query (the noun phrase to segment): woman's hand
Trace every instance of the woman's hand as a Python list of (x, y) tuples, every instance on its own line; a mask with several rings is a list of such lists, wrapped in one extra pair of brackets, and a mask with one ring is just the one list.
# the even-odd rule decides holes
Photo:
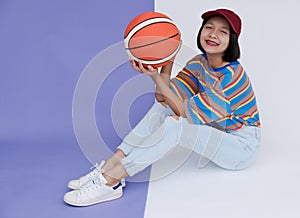
[(146, 69), (143, 64), (140, 62), (137, 63), (135, 60), (131, 59), (130, 60), (130, 61), (132, 68), (141, 73), (144, 74), (151, 76), (153, 76), (158, 74), (158, 69), (156, 68), (154, 68), (150, 65), (146, 66), (148, 67)]

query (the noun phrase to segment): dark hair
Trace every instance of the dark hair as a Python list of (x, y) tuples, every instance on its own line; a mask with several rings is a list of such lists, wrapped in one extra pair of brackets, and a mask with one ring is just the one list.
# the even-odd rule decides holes
[[(230, 26), (230, 33), (229, 40), (229, 44), (227, 48), (224, 53), (223, 57), (223, 61), (229, 62), (233, 62), (240, 58), (240, 50), (238, 41), (238, 37), (237, 35)], [(203, 21), (197, 36), (197, 45), (200, 50), (205, 54), (206, 53), (202, 46), (201, 45), (200, 40), (200, 36), (203, 28), (206, 23), (209, 19), (208, 17), (207, 19), (203, 20)]]

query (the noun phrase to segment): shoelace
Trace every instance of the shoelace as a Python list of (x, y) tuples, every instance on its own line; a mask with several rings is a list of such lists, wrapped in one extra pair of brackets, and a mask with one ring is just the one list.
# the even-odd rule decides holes
[(101, 185), (107, 182), (102, 178), (104, 177), (99, 176), (95, 176), (92, 180), (92, 184), (97, 185)]
[(90, 166), (90, 170), (94, 170), (92, 172), (96, 170), (100, 172), (101, 172), (104, 170), (100, 167), (103, 167), (99, 164), (98, 163), (94, 164), (91, 168)]
[(90, 170), (91, 170), (100, 166), (100, 165), (101, 164), (98, 163), (94, 164), (91, 168), (90, 166)]
[(102, 165), (100, 165), (97, 163), (94, 165), (89, 169), (94, 169), (84, 177), (88, 177), (89, 178), (89, 182), (84, 184), (89, 186), (95, 184), (102, 184), (107, 182), (103, 179), (103, 177), (98, 174), (101, 174), (105, 171), (102, 169)]
[(103, 173), (105, 171), (101, 168), (103, 167), (103, 163), (102, 161), (99, 165), (98, 163), (94, 164), (91, 168), (90, 166), (90, 170), (93, 170), (84, 176), (82, 177), (81, 177), (79, 181), (81, 185), (80, 186), (82, 187), (90, 182), (94, 183), (93, 182), (93, 181), (97, 176), (99, 173)]
[(99, 173), (103, 173), (103, 171), (101, 167), (97, 162), (96, 164), (91, 167), (90, 166), (90, 170), (92, 170), (91, 172), (87, 174), (87, 178), (88, 177), (92, 179)]

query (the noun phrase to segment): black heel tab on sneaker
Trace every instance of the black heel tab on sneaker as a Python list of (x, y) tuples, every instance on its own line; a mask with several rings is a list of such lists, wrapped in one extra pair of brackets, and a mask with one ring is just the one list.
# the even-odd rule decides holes
[(113, 187), (112, 187), (115, 191), (118, 187), (122, 186), (121, 182), (118, 183), (118, 184)]

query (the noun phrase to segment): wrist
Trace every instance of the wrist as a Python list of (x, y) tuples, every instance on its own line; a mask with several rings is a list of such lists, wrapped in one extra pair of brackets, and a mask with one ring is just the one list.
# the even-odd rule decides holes
[(166, 76), (170, 76), (171, 72), (161, 69), (160, 74), (162, 74)]
[(154, 73), (156, 74), (152, 74), (151, 77), (154, 82), (158, 81), (161, 77), (159, 73)]
[(169, 61), (169, 63), (162, 67), (160, 73), (161, 74), (166, 75), (170, 77), (173, 65), (173, 62), (171, 61)]

